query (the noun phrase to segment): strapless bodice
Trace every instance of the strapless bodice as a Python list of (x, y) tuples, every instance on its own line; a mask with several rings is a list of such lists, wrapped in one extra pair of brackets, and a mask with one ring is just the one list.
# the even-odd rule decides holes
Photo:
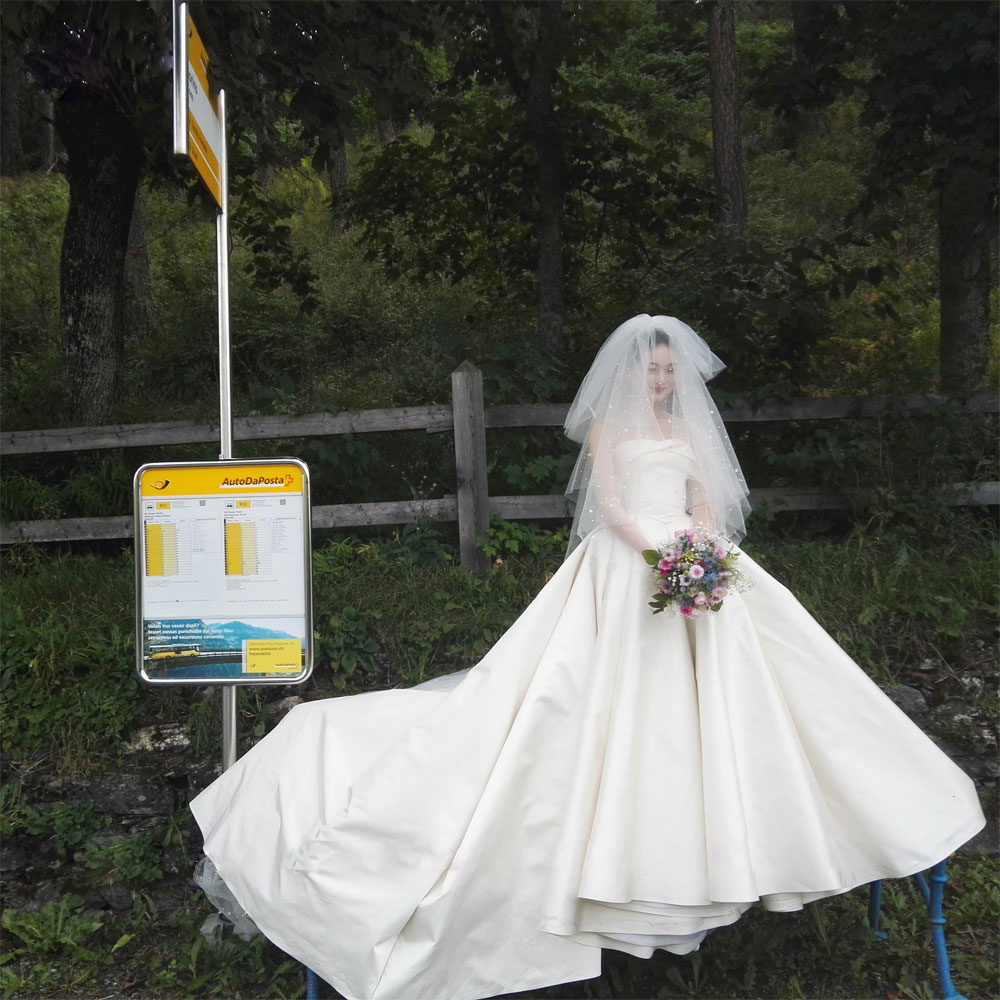
[(687, 499), (687, 481), (694, 475), (695, 463), (693, 451), (687, 442), (676, 439), (657, 440), (645, 439), (625, 440), (616, 447), (614, 454), (616, 472), (621, 488), (621, 501), (628, 512), (635, 517), (647, 516), (660, 520), (671, 520), (686, 517)]

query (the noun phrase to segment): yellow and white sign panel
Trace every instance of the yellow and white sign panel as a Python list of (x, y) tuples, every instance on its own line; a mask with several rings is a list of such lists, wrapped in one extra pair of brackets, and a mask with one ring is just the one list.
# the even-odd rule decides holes
[(224, 137), (218, 101), (212, 96), (208, 78), (209, 61), (207, 52), (189, 12), (187, 18), (187, 109), (188, 155), (200, 176), (219, 207), (224, 208), (222, 201), (222, 184), (220, 164)]
[(135, 533), (137, 549), (137, 657), (140, 676), (150, 683), (216, 683), (276, 681), (289, 684), (306, 678), (311, 670), (311, 572), (308, 475), (305, 465), (294, 460), (272, 460), (249, 463), (230, 461), (211, 463), (159, 464), (143, 466), (135, 476)]

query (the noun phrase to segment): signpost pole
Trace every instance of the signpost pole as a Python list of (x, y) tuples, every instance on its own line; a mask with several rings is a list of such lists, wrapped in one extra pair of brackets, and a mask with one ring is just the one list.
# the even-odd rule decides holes
[[(217, 98), (222, 137), (219, 152), (219, 176), (221, 199), (216, 228), (217, 256), (220, 412), (220, 460), (232, 459), (232, 427), (229, 304), (228, 166), (225, 91), (220, 90)], [(237, 685), (229, 684), (222, 687), (221, 698), (222, 730), (222, 767), (225, 771), (234, 764), (237, 758)]]
[(232, 459), (231, 367), (230, 362), (229, 290), (228, 176), (228, 168), (225, 91), (220, 89), (217, 98), (222, 137), (219, 153), (221, 203), (217, 218), (216, 234), (217, 238), (219, 361), (220, 409), (220, 460)]
[[(225, 93), (220, 90), (213, 104), (209, 90), (207, 54), (193, 26), (189, 24), (188, 3), (173, 1), (174, 109), (174, 152), (178, 155), (191, 156), (199, 173), (217, 202), (218, 209), (216, 222), (219, 358), (220, 423), (220, 460), (232, 459), (231, 367), (230, 362), (229, 287), (228, 177)], [(225, 770), (235, 762), (237, 721), (235, 685), (225, 685), (222, 690), (222, 763)]]

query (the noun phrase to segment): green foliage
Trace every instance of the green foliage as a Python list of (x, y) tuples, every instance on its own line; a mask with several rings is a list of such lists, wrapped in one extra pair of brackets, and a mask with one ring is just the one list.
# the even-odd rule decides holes
[(162, 878), (159, 850), (152, 836), (148, 834), (113, 838), (106, 844), (87, 843), (74, 857), (94, 872), (97, 879), (106, 884), (121, 881), (132, 887), (148, 885)]
[(3, 553), (5, 568), (21, 567), (21, 572), (7, 572), (0, 600), (4, 623), (4, 641), (0, 659), (0, 690), (5, 722), (1, 739), (4, 753), (24, 762), (55, 751), (71, 767), (85, 766), (91, 753), (120, 746), (133, 720), (144, 711), (144, 694), (136, 678), (134, 661), (133, 564), (131, 551), (111, 560), (102, 557), (60, 555), (25, 558), (25, 550)]
[(155, 950), (151, 957), (147, 987), (149, 997), (198, 996), (259, 998), (263, 1000), (288, 1000), (302, 995), (303, 971), (301, 964), (294, 962), (259, 935), (248, 943), (234, 937), (223, 944), (211, 944), (200, 934), (198, 926), (203, 916), (189, 911), (181, 915), (171, 948)]
[(748, 551), (788, 586), (840, 645), (883, 684), (894, 682), (901, 671), (945, 650), (954, 656), (986, 633), (990, 611), (998, 597), (997, 582), (985, 567), (995, 565), (1000, 552), (995, 534), (971, 520), (962, 521), (952, 517), (936, 530), (915, 539), (905, 531), (881, 530), (876, 522), (869, 530), (857, 529), (845, 540), (748, 542)]
[(94, 958), (95, 954), (82, 944), (102, 927), (102, 922), (93, 911), (81, 910), (82, 900), (75, 895), (67, 895), (34, 911), (5, 910), (2, 916), (2, 927), (22, 942), (22, 947), (17, 950), (45, 954), (64, 950), (74, 958)]
[(0, 920), (3, 929), (20, 943), (14, 947), (6, 949), (0, 961), (0, 995), (5, 997), (61, 993), (73, 996), (81, 984), (91, 980), (101, 968), (112, 964), (120, 957), (117, 953), (134, 938), (133, 932), (120, 933), (113, 941), (107, 940), (107, 921), (103, 914), (83, 908), (82, 898), (69, 893), (58, 900), (32, 910), (5, 909)]
[(369, 629), (372, 621), (377, 621), (377, 613), (367, 619), (361, 616), (355, 608), (347, 606), (338, 613), (330, 614), (319, 627), (318, 637), (315, 643), (318, 665), (328, 666), (334, 675), (334, 686), (342, 690), (347, 683), (345, 678), (350, 677), (359, 668), (366, 671), (372, 669), (374, 656), (379, 650), (378, 642), (371, 637)]
[(524, 522), (510, 522), (499, 516), (494, 516), (486, 536), (477, 542), (478, 546), (490, 560), (504, 559), (512, 555), (522, 555), (541, 556), (548, 558), (561, 557), (565, 552), (569, 537), (569, 531), (565, 526), (555, 530), (541, 529)]
[(49, 425), (59, 399), (58, 268), (63, 224), (68, 202), (67, 182), (61, 176), (26, 177), (16, 179), (0, 178), (0, 314), (4, 331), (3, 388), (0, 416), (6, 429)]
[[(350, 539), (330, 541), (314, 553), (314, 604), (321, 644), (332, 644), (328, 657), (335, 661), (342, 651), (354, 653), (358, 664), (380, 664), (379, 674), (334, 675), (333, 683), (350, 691), (400, 682), (415, 683), (434, 675), (469, 666), (482, 655), (522, 609), (561, 557), (538, 543), (538, 556), (527, 556), (527, 579), (522, 572), (496, 572), (486, 581), (455, 565), (437, 538), (431, 537), (431, 552), (426, 549), (427, 526), (414, 531), (407, 542), (405, 533), (380, 544)], [(345, 618), (344, 608), (355, 610), (355, 618)], [(337, 625), (326, 629), (331, 617)]]
[(14, 782), (0, 788), (0, 836), (31, 835), (53, 840), (57, 853), (62, 855), (90, 839), (94, 834), (107, 827), (111, 821), (109, 817), (100, 813), (96, 806), (91, 803), (57, 803), (44, 811), (40, 811), (25, 803), (18, 783)]
[(876, 419), (803, 422), (752, 428), (738, 434), (737, 445), (748, 480), (778, 486), (816, 486), (845, 498), (855, 525), (874, 521), (917, 537), (933, 531), (949, 519), (961, 521), (962, 515), (954, 506), (956, 484), (992, 481), (1000, 474), (996, 461), (998, 425), (994, 415), (970, 413), (954, 405), (942, 406), (930, 413), (911, 413), (898, 404)]

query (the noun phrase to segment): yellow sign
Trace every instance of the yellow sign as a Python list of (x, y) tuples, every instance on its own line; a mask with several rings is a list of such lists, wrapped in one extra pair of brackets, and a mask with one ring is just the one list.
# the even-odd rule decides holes
[(298, 673), (302, 668), (302, 654), (300, 641), (293, 639), (250, 639), (245, 641), (245, 653), (246, 673), (251, 674)]
[[(139, 494), (143, 499), (173, 496), (237, 495), (260, 494), (301, 493), (303, 489), (303, 476), (301, 467), (295, 463), (241, 464), (237, 467), (223, 465), (187, 466), (158, 466), (143, 470), (139, 478)], [(234, 507), (242, 509), (250, 507), (250, 500), (234, 500)]]
[(200, 176), (219, 207), (223, 208), (222, 186), (220, 163), (224, 138), (218, 101), (212, 96), (208, 78), (209, 61), (207, 52), (189, 13), (187, 19), (187, 45), (188, 59), (187, 74), (188, 112), (187, 116), (188, 140), (188, 155)]
[(297, 683), (307, 678), (312, 668), (311, 563), (308, 468), (298, 460), (284, 459), (152, 464), (137, 469), (134, 481), (137, 588), (137, 668), (143, 680), (155, 684)]

